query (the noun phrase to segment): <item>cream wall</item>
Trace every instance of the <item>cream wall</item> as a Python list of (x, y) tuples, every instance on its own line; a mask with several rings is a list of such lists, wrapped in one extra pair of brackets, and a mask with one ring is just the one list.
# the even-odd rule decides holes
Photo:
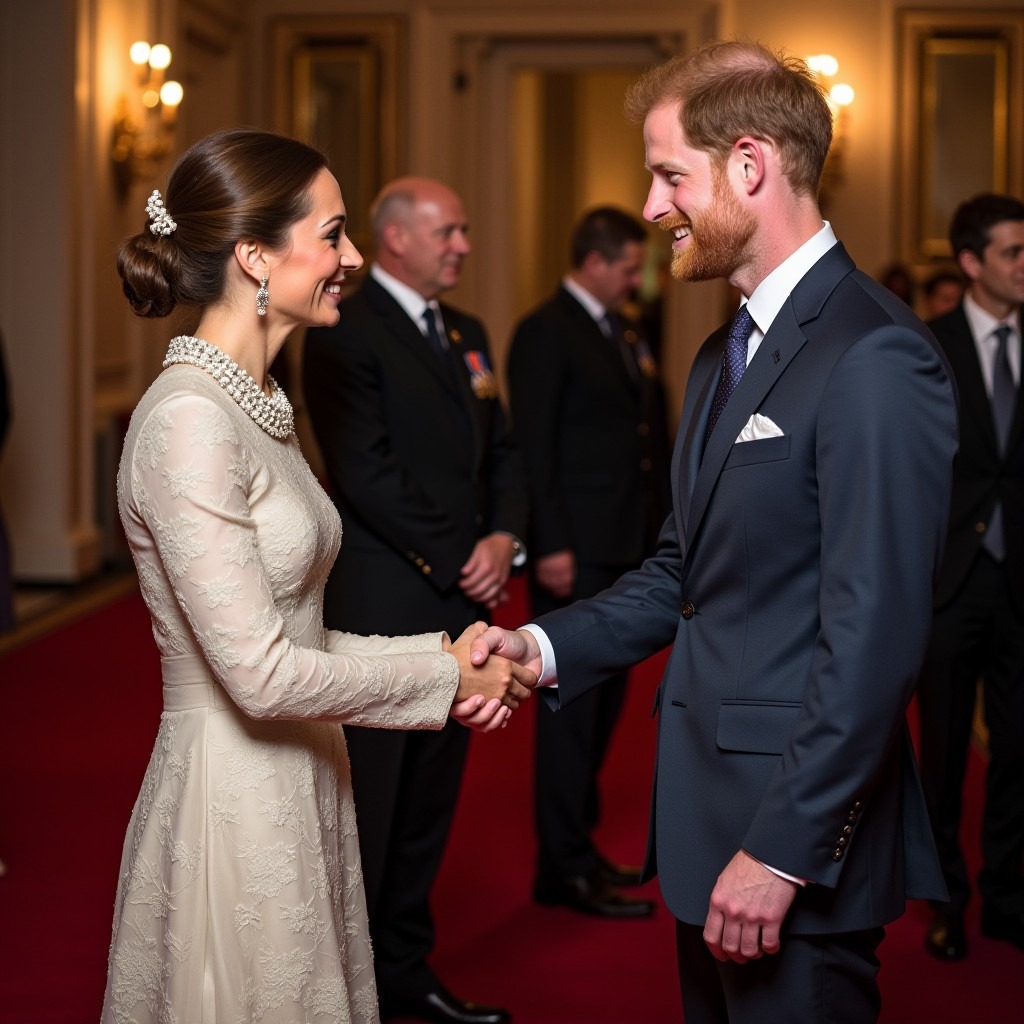
[[(271, 124), (273, 74), (266, 61), (273, 18), (306, 14), (337, 18), (395, 13), (408, 17), (406, 103), (409, 115), (406, 148), (411, 169), (449, 179), (466, 194), (478, 251), (456, 300), (484, 316), (500, 340), (528, 292), (496, 294), (493, 284), (514, 233), (501, 216), (510, 167), (496, 162), (487, 127), (509, 117), (508, 109), (475, 110), (453, 90), (451, 71), (465, 55), (459, 45), (514, 25), (539, 38), (606, 32), (609, 39), (645, 31), (695, 43), (713, 35), (744, 35), (799, 54), (831, 51), (858, 95), (850, 114), (845, 176), (829, 213), (838, 233), (863, 268), (873, 273), (896, 255), (896, 53), (894, 0), (722, 0), (642, 0), (627, 6), (616, 0), (168, 0), (150, 4), (131, 0), (4, 0), (0, 5), (0, 314), (13, 390), (12, 434), (0, 458), (0, 498), (12, 537), (16, 572), (22, 579), (72, 581), (90, 576), (110, 552), (112, 466), (125, 416), (157, 367), (164, 339), (175, 325), (139, 323), (128, 313), (111, 266), (117, 241), (143, 225), (145, 196), (155, 181), (138, 182), (124, 204), (115, 195), (107, 152), (116, 100), (132, 81), (125, 49), (138, 36), (169, 40), (187, 93), (178, 131), (178, 147), (221, 123)], [(694, 346), (722, 312), (723, 290), (713, 286), (678, 286), (672, 293), (670, 384), (678, 393)], [(902, 6), (972, 9), (967, 0)], [(1019, 9), (1019, 0), (986, 0), (985, 7)], [(620, 122), (615, 122), (615, 148), (629, 145)], [(544, 152), (522, 156), (546, 168)], [(488, 68), (486, 46), (473, 57)]]

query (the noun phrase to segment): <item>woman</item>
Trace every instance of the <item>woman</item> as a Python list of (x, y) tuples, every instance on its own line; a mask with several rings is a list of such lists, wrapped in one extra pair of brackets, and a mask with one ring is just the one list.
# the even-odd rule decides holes
[(339, 721), (394, 728), (440, 728), (449, 714), (482, 730), (499, 728), (536, 680), (504, 661), (485, 672), (470, 665), (468, 647), (476, 626), (451, 645), (444, 633), (401, 638), (361, 637), (322, 628), (322, 587), (341, 543), (339, 518), (301, 456), (292, 429), (292, 409), (266, 370), (293, 328), (337, 322), (342, 281), (362, 260), (345, 234), (345, 210), (339, 188), (321, 154), (294, 140), (242, 128), (213, 134), (185, 153), (171, 173), (165, 201), (154, 191), (145, 229), (121, 245), (117, 262), (126, 295), (137, 315), (166, 316), (179, 303), (199, 310), (195, 336), (173, 338), (161, 374), (140, 401), (128, 430), (118, 476), (119, 509), (162, 656), (164, 705), (158, 737), (125, 840), (102, 1021), (196, 1024), (378, 1020), (347, 755)]

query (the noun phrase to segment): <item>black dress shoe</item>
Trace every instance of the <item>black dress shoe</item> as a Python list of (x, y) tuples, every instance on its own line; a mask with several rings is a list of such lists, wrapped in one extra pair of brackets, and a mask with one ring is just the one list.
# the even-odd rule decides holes
[(610, 884), (599, 869), (586, 876), (577, 876), (565, 878), (538, 878), (534, 887), (534, 900), (540, 904), (552, 906), (564, 906), (579, 912), (612, 918), (636, 918), (649, 916), (654, 911), (654, 904), (650, 901), (625, 896)]
[(511, 1020), (511, 1014), (503, 1008), (487, 1006), (461, 1000), (439, 985), (435, 990), (417, 998), (392, 1001), (381, 1000), (381, 1015), (386, 1019), (396, 1017), (407, 1017), (444, 1024), (504, 1024)]
[(967, 943), (962, 913), (949, 911), (938, 911), (934, 917), (928, 929), (925, 940), (925, 950), (937, 959), (949, 962), (962, 960), (967, 954)]
[(1024, 917), (1017, 914), (1003, 914), (987, 908), (983, 908), (981, 918), (981, 933), (987, 937), (999, 940), (1008, 941), (1019, 949), (1024, 951)]
[(617, 887), (634, 887), (642, 884), (642, 870), (641, 866), (620, 865), (601, 857), (598, 863), (598, 869), (609, 885)]

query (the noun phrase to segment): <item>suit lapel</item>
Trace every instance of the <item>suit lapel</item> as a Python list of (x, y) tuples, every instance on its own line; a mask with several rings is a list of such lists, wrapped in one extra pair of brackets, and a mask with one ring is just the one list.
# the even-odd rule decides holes
[[(825, 302), (840, 280), (855, 268), (841, 244), (837, 244), (817, 262), (799, 283), (778, 313), (720, 417), (702, 458), (700, 453), (710, 400), (701, 409), (703, 415), (694, 417), (688, 429), (686, 454), (691, 464), (695, 457), (700, 462), (685, 518), (686, 535), (689, 540), (696, 536), (723, 467), (742, 428), (761, 405), (777, 381), (807, 340), (803, 326), (818, 316)], [(716, 387), (719, 372), (712, 374)]]
[(368, 276), (363, 286), (371, 303), (378, 309), (389, 331), (399, 344), (410, 351), (427, 373), (453, 395), (459, 395), (458, 387), (447, 367), (433, 353), (421, 331), (402, 307), (372, 276)]
[(629, 402), (631, 408), (636, 406), (637, 398), (637, 389), (618, 349), (617, 340), (606, 337), (600, 327), (574, 296), (563, 287), (559, 289), (558, 298), (567, 315), (575, 325), (574, 337), (580, 338), (580, 343), (596, 350), (612, 375), (622, 388), (623, 398)]
[(994, 457), (998, 459), (998, 448), (990, 398), (986, 389), (974, 337), (961, 307), (954, 314), (954, 330), (949, 336), (949, 342), (945, 347), (946, 354), (954, 371), (961, 408), (961, 415), (970, 415), (979, 425), (986, 446)]

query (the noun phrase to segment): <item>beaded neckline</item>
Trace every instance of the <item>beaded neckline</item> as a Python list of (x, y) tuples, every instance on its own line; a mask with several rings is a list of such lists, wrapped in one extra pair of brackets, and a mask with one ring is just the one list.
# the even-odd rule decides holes
[(272, 394), (266, 395), (253, 378), (225, 353), (213, 344), (193, 336), (179, 336), (172, 339), (163, 362), (164, 369), (175, 364), (193, 365), (209, 373), (215, 380), (251, 419), (268, 434), (280, 440), (294, 431), (294, 415), (292, 407), (285, 393), (271, 376), (266, 376)]

